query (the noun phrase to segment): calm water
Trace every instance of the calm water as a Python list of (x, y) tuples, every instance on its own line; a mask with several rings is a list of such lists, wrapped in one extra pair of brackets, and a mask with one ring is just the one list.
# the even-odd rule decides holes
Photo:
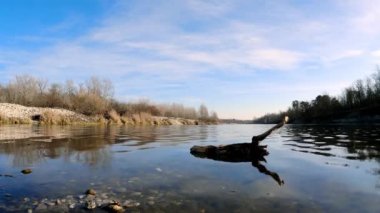
[[(222, 162), (194, 157), (188, 150), (194, 145), (213, 145), (249, 142), (251, 137), (268, 129), (271, 125), (220, 125), (212, 126), (126, 127), (68, 127), (0, 126), (0, 133), (3, 139), (0, 143), (0, 211), (22, 211), (44, 198), (56, 199), (83, 194), (86, 189), (93, 188), (99, 193), (106, 193), (115, 197), (120, 201), (128, 199), (141, 203), (132, 211), (149, 212), (286, 212), (290, 211), (311, 212), (380, 212), (380, 127), (346, 126), (304, 126), (288, 125), (275, 132), (262, 143), (268, 145), (269, 155), (265, 157), (267, 162), (261, 162), (267, 170), (278, 174), (285, 183), (281, 186), (270, 176), (262, 173), (249, 162), (237, 163)], [(30, 168), (34, 171), (28, 175), (24, 175), (19, 172), (25, 168)]]

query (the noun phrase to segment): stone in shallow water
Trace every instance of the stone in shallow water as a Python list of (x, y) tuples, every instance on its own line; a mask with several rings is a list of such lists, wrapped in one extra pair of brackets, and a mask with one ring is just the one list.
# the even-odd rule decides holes
[(87, 195), (96, 195), (96, 191), (93, 189), (88, 189), (86, 192)]
[(92, 210), (90, 209), (95, 209), (97, 206), (95, 201), (94, 200), (90, 200), (86, 202), (85, 206), (86, 208)]
[(127, 189), (123, 187), (122, 188), (118, 188), (117, 191), (122, 193), (127, 192)]
[(107, 207), (108, 210), (112, 212), (121, 213), (119, 212), (124, 212), (124, 208), (122, 206), (121, 207), (119, 203), (115, 202), (114, 203), (110, 203)]
[(47, 202), (46, 204), (49, 206), (55, 206), (55, 203), (53, 202)]
[(123, 206), (128, 208), (135, 207), (139, 206), (140, 204), (141, 203), (131, 200), (126, 200), (123, 204)]
[(31, 169), (24, 169), (20, 172), (24, 174), (28, 174), (32, 173), (32, 170)]
[(140, 192), (134, 192), (130, 195), (135, 196), (141, 196), (143, 194)]
[(84, 198), (87, 200), (94, 200), (96, 196), (94, 195), (89, 194)]
[(37, 211), (46, 210), (47, 208), (47, 207), (44, 203), (40, 203), (36, 208), (35, 210)]

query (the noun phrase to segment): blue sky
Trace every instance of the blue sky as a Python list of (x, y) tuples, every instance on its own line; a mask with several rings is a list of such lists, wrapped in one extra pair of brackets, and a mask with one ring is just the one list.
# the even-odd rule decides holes
[(92, 76), (108, 78), (114, 82), (117, 98), (126, 101), (147, 98), (155, 102), (180, 102), (190, 106), (198, 106), (203, 103), (219, 113), (219, 117), (248, 119), (269, 112), (276, 112), (289, 106), (292, 100), (310, 100), (322, 93), (337, 95), (355, 80), (373, 73), (380, 61), (380, 0), (330, 0), (322, 1), (284, 0), (278, 1), (256, 0), (160, 0), (153, 1), (139, 0), (28, 0), (1, 0), (0, 12), (0, 82), (5, 83), (17, 74), (26, 73), (47, 79), (52, 82), (72, 79), (79, 82)]

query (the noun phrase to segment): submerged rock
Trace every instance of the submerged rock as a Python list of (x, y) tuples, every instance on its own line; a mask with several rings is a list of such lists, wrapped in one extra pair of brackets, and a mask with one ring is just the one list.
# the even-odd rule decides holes
[(90, 200), (85, 203), (85, 207), (90, 210), (93, 209), (95, 209), (97, 206), (95, 201), (94, 200)]
[(25, 174), (29, 174), (32, 173), (32, 170), (28, 168), (29, 169), (25, 169), (21, 170), (21, 173)]
[(37, 211), (46, 210), (47, 208), (47, 207), (44, 203), (40, 203), (36, 208), (35, 210)]
[(110, 211), (111, 212), (120, 213), (125, 211), (123, 207), (117, 202), (111, 202), (111, 203), (107, 205), (106, 209)]
[(126, 200), (123, 204), (123, 206), (129, 208), (133, 207), (137, 207), (140, 206), (140, 203), (132, 200)]
[(96, 195), (96, 191), (93, 189), (88, 189), (86, 192), (87, 195)]

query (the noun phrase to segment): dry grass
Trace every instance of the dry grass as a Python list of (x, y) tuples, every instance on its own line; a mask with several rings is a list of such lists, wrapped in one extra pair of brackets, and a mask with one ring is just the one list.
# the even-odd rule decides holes
[(133, 121), (132, 117), (127, 116), (123, 116), (122, 115), (121, 120), (124, 125), (134, 125), (134, 121)]
[(121, 124), (122, 122), (120, 116), (116, 111), (112, 109), (112, 110), (108, 112), (109, 120), (113, 123), (117, 124)]
[(1, 112), (0, 114), (0, 123), (4, 123), (6, 119), (6, 118)]
[[(110, 124), (125, 125), (186, 125), (198, 125), (196, 120), (183, 119), (179, 119), (163, 117), (156, 117), (149, 113), (143, 112), (120, 116), (115, 110), (110, 110), (107, 114), (103, 115), (99, 114), (89, 118), (87, 121), (82, 120), (59, 113), (55, 112), (54, 110), (46, 109), (42, 113), (38, 119), (38, 124), (47, 125), (106, 125)], [(33, 123), (32, 119), (10, 118), (0, 113), (0, 124), (31, 124)]]
[(1, 113), (0, 114), (0, 124), (31, 124), (32, 122), (32, 120), (28, 118), (14, 118), (12, 117), (10, 118)]
[(41, 124), (54, 125), (69, 125), (73, 123), (70, 118), (64, 116), (59, 114), (57, 114), (50, 110), (47, 110), (42, 113), (40, 121)]
[(132, 120), (134, 123), (135, 124), (140, 125), (138, 124), (142, 124), (140, 117), (140, 115), (136, 113), (134, 114), (132, 114)]
[(108, 123), (108, 120), (103, 117), (105, 116), (101, 115), (97, 115), (95, 116), (94, 116), (92, 120), (94, 121), (94, 123), (103, 125)]

